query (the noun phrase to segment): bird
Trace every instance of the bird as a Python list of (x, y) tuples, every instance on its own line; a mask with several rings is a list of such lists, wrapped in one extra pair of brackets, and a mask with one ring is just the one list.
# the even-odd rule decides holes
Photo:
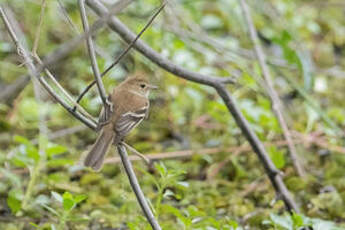
[(102, 168), (105, 157), (111, 144), (118, 145), (123, 141), (126, 135), (143, 121), (148, 115), (150, 103), (149, 102), (149, 94), (152, 89), (156, 89), (156, 86), (149, 84), (146, 74), (138, 73), (128, 77), (124, 81), (114, 88), (113, 92), (109, 95), (108, 100), (112, 103), (113, 107), (112, 111), (109, 110), (108, 114), (102, 110), (100, 114), (99, 122), (101, 126), (99, 134), (91, 149), (84, 160), (84, 166), (89, 167), (98, 172)]

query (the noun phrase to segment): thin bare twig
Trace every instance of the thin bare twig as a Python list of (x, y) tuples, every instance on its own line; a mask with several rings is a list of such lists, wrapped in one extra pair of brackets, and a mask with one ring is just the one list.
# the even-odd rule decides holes
[[(162, 29), (167, 30), (176, 34), (180, 37), (182, 35), (189, 38), (205, 44), (208, 46), (213, 47), (216, 52), (221, 54), (225, 56), (232, 61), (236, 60), (236, 64), (241, 63), (245, 61), (251, 60), (256, 58), (254, 52), (251, 50), (239, 47), (235, 48), (231, 48), (225, 45), (218, 40), (212, 37), (198, 24), (193, 22), (186, 17), (186, 12), (183, 11), (183, 7), (181, 7), (179, 2), (175, 0), (169, 2), (175, 4), (168, 8), (173, 12), (173, 20), (182, 22), (187, 26), (188, 30), (183, 29), (183, 26), (176, 27), (176, 24), (169, 24), (165, 25)], [(270, 64), (281, 67), (290, 68), (295, 67), (287, 64), (285, 60), (283, 60), (278, 57), (271, 57), (268, 61)]]
[[(79, 112), (89, 119), (93, 121), (94, 123), (98, 123), (97, 122), (94, 117), (87, 112), (84, 108), (77, 103), (76, 103), (72, 97), (61, 85), (52, 74), (47, 67), (44, 70), (45, 73), (50, 79), (54, 84), (62, 93), (69, 101), (71, 103), (75, 106), (74, 107), (78, 108)], [(40, 57), (34, 54), (33, 58), (35, 59), (37, 63), (42, 64)]]
[(35, 56), (37, 53), (37, 52), (39, 41), (40, 36), (41, 28), (43, 24), (43, 20), (46, 4), (46, 0), (42, 0), (41, 4), (41, 8), (39, 20), (39, 24), (36, 31), (34, 43), (32, 51), (32, 52)]
[[(166, 3), (164, 1), (162, 4), (156, 12), (151, 18), (145, 26), (139, 33), (133, 41), (128, 44), (126, 48), (116, 59), (110, 66), (106, 68), (106, 69), (101, 75), (101, 77), (104, 77), (114, 66), (120, 62), (122, 58), (126, 55), (133, 46), (135, 43), (141, 36), (152, 23), (153, 21), (159, 14), (165, 6)], [(82, 92), (77, 99), (77, 103), (79, 103), (83, 97), (96, 83), (95, 79), (94, 81), (89, 84)]]
[[(67, 10), (64, 4), (61, 0), (58, 0), (59, 7), (62, 15), (68, 25), (75, 34), (79, 35), (80, 33), (80, 32), (78, 28), (69, 15)], [(109, 59), (112, 57), (106, 53), (105, 52), (103, 49), (96, 44), (95, 45), (95, 50), (98, 55), (105, 59)], [(118, 1), (114, 4), (115, 5), (110, 7), (111, 9), (116, 7), (120, 7), (121, 9), (125, 6), (127, 6), (133, 1), (131, 0), (120, 0), (122, 1)]]
[(279, 96), (274, 87), (269, 69), (266, 63), (266, 57), (264, 52), (262, 48), (258, 37), (257, 32), (253, 23), (249, 8), (245, 0), (240, 0), (242, 10), (248, 26), (249, 30), (250, 37), (254, 45), (254, 49), (258, 60), (261, 67), (263, 76), (267, 85), (268, 93), (272, 103), (272, 108), (275, 114), (282, 129), (284, 137), (288, 143), (288, 147), (291, 159), (294, 167), (298, 175), (305, 178), (305, 172), (299, 160), (296, 148), (292, 140), (290, 131), (286, 122), (283, 115), (283, 110)]
[(127, 152), (125, 148), (122, 144), (118, 144), (120, 145), (117, 145), (117, 149), (120, 156), (131, 185), (139, 203), (143, 211), (153, 230), (161, 230), (161, 228), (158, 222), (155, 218), (141, 189), (135, 174), (131, 163), (128, 157)]
[[(239, 153), (247, 152), (253, 149), (248, 145), (241, 145), (243, 146), (227, 147), (220, 147), (210, 148), (198, 149), (192, 150), (192, 149), (177, 151), (146, 154), (145, 157), (151, 161), (163, 160), (174, 159), (187, 158), (191, 157), (195, 155), (213, 155), (221, 152), (230, 153), (234, 152)], [(264, 143), (264, 146), (268, 147), (270, 146), (283, 147), (287, 145), (287, 142), (284, 140), (279, 140), (277, 141)], [(118, 163), (122, 160), (118, 157), (110, 157), (105, 160), (105, 163)], [(129, 158), (132, 161), (136, 161), (141, 160), (141, 158), (132, 154)], [(305, 139), (295, 139), (296, 142), (301, 143)]]
[(79, 31), (77, 27), (73, 22), (69, 16), (67, 11), (62, 2), (60, 1), (62, 0), (59, 0), (57, 1), (62, 13), (68, 24), (72, 29), (72, 30), (78, 34), (79, 34)]
[[(68, 93), (59, 83), (56, 79), (46, 67), (44, 70), (46, 74), (52, 81), (55, 85), (63, 94), (67, 99), (79, 109), (81, 113), (89, 119), (96, 123), (96, 120), (87, 112), (79, 105), (78, 105)], [(38, 64), (42, 64), (42, 62), (37, 53), (37, 51), (40, 35), (41, 29), (43, 22), (44, 13), (46, 5), (46, 0), (42, 0), (41, 12), (40, 14), (39, 23), (36, 31), (32, 53), (33, 58), (35, 59)]]
[(144, 27), (139, 33), (136, 37), (132, 42), (128, 44), (127, 48), (122, 52), (112, 64), (108, 67), (106, 69), (102, 74), (102, 77), (108, 73), (128, 52), (133, 46), (134, 44), (141, 36), (152, 23), (157, 16), (158, 16), (165, 6), (166, 4), (165, 0), (158, 9)]
[(104, 26), (108, 19), (112, 14), (116, 14), (123, 10), (124, 8), (128, 6), (128, 3), (132, 1), (130, 0), (123, 0), (116, 3), (114, 5), (114, 10), (113, 8), (105, 15), (99, 19), (91, 26), (89, 30), (72, 39), (67, 42), (66, 42), (54, 51), (48, 54), (44, 59), (41, 65), (38, 65), (36, 69), (37, 73), (41, 73), (44, 69), (66, 57), (66, 56), (81, 44), (82, 41), (88, 36), (92, 36)]
[(96, 124), (92, 121), (86, 118), (78, 112), (73, 111), (71, 107), (57, 94), (55, 92), (51, 87), (45, 80), (45, 79), (41, 77), (38, 71), (33, 63), (31, 56), (27, 50), (23, 46), (19, 41), (12, 27), (11, 23), (10, 23), (2, 6), (0, 6), (0, 15), (5, 25), (5, 26), (9, 33), (17, 49), (19, 56), (23, 58), (25, 64), (29, 71), (29, 75), (36, 78), (52, 97), (59, 103), (69, 112), (75, 117), (86, 125), (92, 129), (96, 129)]

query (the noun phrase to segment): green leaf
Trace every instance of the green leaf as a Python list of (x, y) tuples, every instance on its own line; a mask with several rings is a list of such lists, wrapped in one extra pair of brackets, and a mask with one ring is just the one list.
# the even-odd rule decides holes
[(292, 217), (293, 224), (295, 228), (297, 228), (302, 227), (304, 223), (303, 216), (300, 215), (296, 213), (293, 213), (291, 217)]
[(162, 177), (164, 177), (166, 175), (167, 171), (166, 167), (165, 166), (161, 161), (160, 163), (156, 163), (155, 166), (155, 167)]
[(73, 165), (74, 161), (70, 159), (62, 158), (60, 159), (50, 159), (47, 163), (47, 167), (59, 167), (69, 165)]
[(65, 211), (69, 211), (73, 209), (76, 203), (75, 202), (73, 198), (72, 194), (68, 193), (70, 192), (65, 192), (62, 197), (63, 199), (63, 207)]
[(269, 150), (269, 154), (271, 159), (277, 168), (280, 169), (284, 167), (286, 162), (285, 161), (284, 153), (283, 152), (278, 150), (275, 146), (270, 146), (268, 150)]
[(73, 209), (75, 205), (75, 204), (74, 200), (70, 199), (63, 199), (63, 207), (65, 211), (69, 211)]
[(63, 199), (69, 199), (73, 200), (73, 195), (72, 194), (68, 192), (64, 192), (63, 197)]
[(16, 134), (13, 138), (15, 142), (20, 143), (26, 145), (32, 145), (30, 141), (26, 138), (22, 136), (17, 135)]
[(181, 211), (174, 207), (169, 205), (166, 205), (162, 206), (162, 210), (163, 208), (165, 211), (165, 212), (173, 214), (178, 219), (182, 222), (185, 227), (191, 226), (192, 224), (192, 220), (184, 216)]
[(290, 216), (287, 215), (283, 216), (279, 216), (275, 214), (270, 214), (270, 217), (272, 221), (275, 224), (273, 225), (277, 225), (283, 228), (284, 229), (289, 230), (293, 230), (293, 226)]
[(17, 190), (11, 190), (8, 195), (7, 202), (7, 203), (10, 208), (12, 213), (14, 214), (18, 212), (21, 208), (21, 200), (22, 196), (21, 191)]
[(40, 226), (34, 223), (30, 222), (29, 224), (32, 226), (36, 228), (40, 228), (38, 227)]
[(75, 196), (74, 200), (76, 204), (80, 203), (81, 202), (87, 198), (87, 196), (83, 194)]
[(59, 145), (52, 145), (54, 146), (49, 146), (46, 150), (46, 154), (50, 157), (54, 155), (56, 155), (64, 153), (68, 150), (67, 149), (65, 146)]
[(28, 147), (26, 151), (27, 152), (27, 156), (32, 159), (36, 162), (38, 162), (40, 158), (40, 155), (38, 149), (34, 147)]

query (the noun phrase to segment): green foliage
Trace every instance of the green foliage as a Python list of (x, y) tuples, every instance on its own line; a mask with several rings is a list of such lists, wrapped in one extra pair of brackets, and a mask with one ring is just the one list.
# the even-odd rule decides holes
[(71, 221), (76, 221), (78, 222), (87, 220), (87, 219), (79, 217), (78, 215), (73, 215), (72, 212), (75, 207), (80, 203), (88, 197), (85, 195), (75, 195), (75, 196), (68, 192), (64, 192), (62, 196), (59, 193), (52, 191), (51, 194), (54, 199), (58, 202), (61, 207), (60, 209), (55, 209), (47, 205), (43, 204), (41, 205), (47, 210), (58, 218), (58, 224), (59, 222), (57, 229), (65, 229), (66, 223), (66, 222)]
[(278, 230), (298, 230), (304, 228), (302, 227), (307, 228), (327, 230), (341, 230), (342, 228), (337, 227), (334, 222), (321, 220), (322, 219), (313, 218), (309, 218), (299, 214), (293, 213), (293, 215), (289, 215), (287, 214), (283, 216), (279, 216), (274, 214), (271, 214), (269, 220), (266, 220), (262, 223), (265, 225), (271, 226)]
[[(247, 32), (247, 26), (238, 0), (197, 1), (181, 0), (174, 1), (143, 35), (141, 39), (158, 52), (178, 65), (211, 76), (239, 76), (237, 84), (227, 86), (250, 125), (261, 141), (270, 145), (266, 147), (273, 162), (284, 174), (284, 181), (304, 214), (285, 215), (283, 201), (274, 202), (276, 195), (256, 155), (246, 150), (248, 144), (236, 123), (214, 89), (178, 78), (156, 66), (133, 49), (103, 80), (108, 93), (128, 74), (138, 70), (146, 73), (154, 84), (159, 85), (159, 90), (152, 94), (150, 116), (127, 137), (125, 141), (143, 153), (166, 153), (159, 156), (168, 157), (170, 151), (194, 150), (194, 156), (169, 158), (156, 161), (150, 168), (141, 162), (133, 162), (141, 187), (164, 230), (297, 229), (307, 226), (323, 230), (345, 228), (345, 185), (344, 172), (345, 162), (343, 137), (345, 120), (344, 81), (345, 57), (344, 0), (311, 1), (299, 0), (251, 1), (247, 0), (267, 58), (274, 84), (282, 100), (286, 120), (295, 140), (301, 162), (307, 173), (306, 179), (298, 177), (294, 171), (286, 146), (275, 145), (284, 138), (261, 78), (262, 71), (253, 54), (253, 46)], [(80, 123), (52, 99), (42, 92), (43, 102), (37, 103), (31, 82), (11, 100), (0, 100), (0, 229), (12, 230), (31, 229), (51, 230), (67, 228), (72, 230), (87, 229), (116, 229), (151, 230), (150, 226), (143, 215), (120, 164), (108, 164), (98, 173), (83, 169), (79, 166), (80, 158), (94, 141), (96, 135), (88, 129), (77, 129)], [(39, 57), (44, 57), (83, 30), (76, 0), (47, 1), (38, 50)], [(80, 44), (65, 58), (49, 69), (74, 99), (94, 78), (85, 46)], [(27, 71), (0, 21), (0, 95)], [(34, 41), (41, 8), (40, 1), (6, 0), (24, 33), (30, 50)], [(161, 1), (155, 0), (142, 0), (133, 2), (117, 16), (136, 33), (140, 31)], [(95, 37), (98, 63), (102, 71), (113, 62), (115, 57), (125, 49), (124, 42), (106, 28)], [(95, 86), (80, 103), (96, 118), (100, 110), (101, 101)], [(39, 132), (40, 116), (43, 116), (48, 132), (46, 137)], [(98, 18), (87, 8), (90, 24)], [(110, 152), (109, 157), (118, 156)], [(203, 154), (206, 150), (213, 154)]]
[(21, 191), (19, 190), (15, 190), (13, 189), (9, 191), (7, 199), (7, 204), (10, 208), (13, 214), (17, 213), (21, 208), (21, 202), (23, 198), (23, 195)]
[(275, 165), (278, 169), (282, 169), (285, 165), (286, 164), (285, 159), (284, 153), (283, 152), (278, 150), (275, 146), (268, 147), (269, 155)]

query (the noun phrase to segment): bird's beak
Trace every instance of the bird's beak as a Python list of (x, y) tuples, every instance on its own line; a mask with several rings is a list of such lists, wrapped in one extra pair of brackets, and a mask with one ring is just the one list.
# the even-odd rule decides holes
[(158, 87), (154, 85), (149, 85), (149, 87), (148, 85), (149, 89), (158, 89)]

